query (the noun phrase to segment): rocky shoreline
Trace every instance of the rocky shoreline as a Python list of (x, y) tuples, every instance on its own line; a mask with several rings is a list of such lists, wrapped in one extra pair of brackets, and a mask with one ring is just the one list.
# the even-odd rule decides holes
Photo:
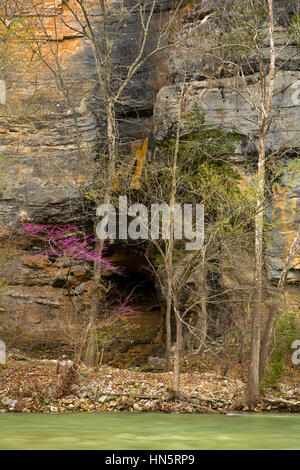
[[(0, 412), (47, 413), (94, 412), (138, 412), (187, 413), (216, 413), (223, 414), (230, 413), (236, 400), (242, 396), (246, 384), (237, 378), (227, 377), (210, 372), (195, 371), (181, 374), (181, 398), (175, 398), (172, 392), (172, 373), (160, 372), (144, 372), (134, 369), (119, 369), (104, 365), (97, 370), (87, 368), (83, 365), (77, 367), (70, 361), (24, 358), (11, 353), (6, 365), (0, 368)], [(300, 412), (300, 385), (280, 383), (276, 396), (270, 392), (266, 393), (261, 403), (256, 408), (255, 412)], [(241, 411), (248, 411), (247, 406)]]

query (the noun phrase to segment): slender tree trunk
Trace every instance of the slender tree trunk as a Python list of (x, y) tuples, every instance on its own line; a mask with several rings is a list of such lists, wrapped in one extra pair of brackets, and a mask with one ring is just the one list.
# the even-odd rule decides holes
[(99, 297), (99, 292), (98, 287), (94, 279), (94, 284), (92, 289), (91, 298), (91, 306), (90, 310), (89, 323), (87, 329), (88, 340), (84, 356), (84, 363), (88, 366), (93, 367), (96, 365), (97, 361), (98, 344), (97, 339), (95, 335), (97, 319), (98, 315)]
[(174, 361), (173, 382), (173, 386), (176, 398), (180, 395), (180, 365), (182, 349), (182, 323), (177, 307), (177, 306), (174, 301), (174, 308), (176, 320), (176, 339), (175, 350)]
[[(91, 289), (89, 322), (86, 333), (88, 339), (86, 349), (84, 355), (84, 363), (91, 367), (96, 366), (98, 358), (98, 341), (96, 335), (97, 320), (101, 307), (101, 299), (103, 295), (103, 291), (101, 288), (101, 272), (99, 262), (95, 261), (94, 264), (94, 273), (93, 284)], [(99, 241), (97, 244), (97, 251), (101, 251), (103, 247), (103, 242)]]
[(250, 363), (248, 372), (247, 397), (248, 405), (251, 407), (260, 400), (259, 379), (260, 357), (261, 333), (262, 299), (262, 277), (263, 255), (263, 234), (264, 212), (263, 207), (264, 203), (265, 181), (265, 149), (267, 132), (269, 121), (273, 95), (275, 70), (274, 26), (273, 4), (273, 0), (268, 0), (269, 25), (270, 58), (269, 67), (268, 82), (266, 85), (264, 73), (261, 69), (262, 93), (259, 115), (259, 135), (258, 158), (258, 183), (257, 214), (255, 220), (255, 283), (254, 306), (252, 318), (251, 337)]
[[(165, 318), (166, 326), (166, 370), (168, 373), (171, 369), (171, 320), (172, 298), (172, 287), (171, 278), (169, 274), (168, 273), (167, 284), (167, 289), (166, 310), (166, 314)], [(168, 265), (170, 265), (170, 260), (168, 260)]]
[(264, 219), (263, 204), (265, 180), (265, 131), (266, 127), (262, 123), (259, 139), (258, 172), (258, 184), (257, 213), (255, 220), (255, 286), (254, 305), (252, 317), (250, 361), (248, 376), (247, 392), (248, 398), (248, 403), (251, 407), (260, 399), (259, 380), (260, 343), (261, 329), (262, 299), (262, 276), (263, 254), (263, 225)]
[(169, 202), (170, 208), (170, 239), (167, 248), (166, 259), (167, 285), (167, 296), (166, 319), (166, 370), (170, 371), (171, 330), (171, 315), (173, 291), (173, 262), (174, 240), (174, 224), (175, 220), (174, 213), (174, 206), (176, 198), (177, 182), (177, 162), (179, 149), (181, 120), (184, 91), (184, 87), (182, 85), (180, 102), (177, 125), (175, 146), (173, 155), (170, 198)]
[[(106, 118), (106, 130), (107, 146), (108, 162), (106, 188), (103, 203), (110, 203), (113, 190), (115, 170), (117, 129), (115, 111), (115, 102), (111, 88), (111, 76), (112, 72), (111, 53), (111, 46), (109, 41), (108, 22), (108, 14), (104, 0), (100, 0), (100, 6), (104, 22), (104, 28), (103, 43), (105, 51), (105, 57), (103, 70), (97, 68), (99, 84), (104, 89)], [(91, 366), (96, 364), (97, 360), (97, 351), (98, 343), (95, 335), (95, 331), (98, 315), (101, 309), (101, 270), (97, 260), (94, 265), (94, 276), (91, 303), (89, 326), (89, 337), (85, 357), (85, 363)], [(101, 62), (99, 49), (97, 41), (93, 40), (95, 58), (98, 65)], [(101, 252), (104, 245), (104, 240), (98, 240), (97, 245), (98, 252)]]
[[(115, 172), (115, 165), (117, 153), (116, 143), (117, 133), (114, 101), (107, 95), (107, 105), (106, 109), (107, 117), (107, 137), (108, 155), (107, 188), (104, 199), (105, 204), (110, 202), (113, 191)], [(108, 95), (110, 92), (108, 90)]]
[(198, 354), (202, 352), (206, 344), (207, 332), (208, 328), (207, 315), (207, 292), (206, 273), (204, 269), (201, 269), (200, 274), (200, 284), (201, 306), (201, 315), (199, 325), (201, 328), (200, 342), (200, 346), (198, 350)]

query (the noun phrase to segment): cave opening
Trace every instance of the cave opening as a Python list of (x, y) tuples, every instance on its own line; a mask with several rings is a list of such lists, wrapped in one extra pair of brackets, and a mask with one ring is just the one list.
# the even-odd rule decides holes
[[(147, 260), (145, 253), (140, 247), (136, 248), (127, 245), (115, 244), (109, 248), (107, 255), (112, 262), (122, 270), (121, 274), (111, 272), (107, 274), (105, 281), (108, 292), (106, 299), (108, 321), (104, 322), (104, 327), (106, 332), (104, 336), (110, 338), (106, 346), (103, 357), (104, 362), (117, 367), (148, 366), (148, 358), (163, 354), (163, 339), (164, 325), (162, 311), (155, 283), (155, 273)], [(113, 312), (118, 313), (115, 317)]]
[(160, 312), (161, 308), (159, 301), (155, 284), (155, 275), (144, 254), (130, 247), (117, 246), (112, 249), (108, 255), (111, 261), (121, 269), (121, 273), (117, 274), (111, 273), (106, 280), (106, 284), (110, 287), (109, 296), (111, 300), (116, 299), (116, 301), (128, 299), (128, 305), (131, 305), (135, 310), (141, 314), (153, 312)]
[(153, 282), (142, 274), (138, 272), (135, 272), (130, 270), (124, 269), (122, 276), (115, 274), (110, 277), (108, 282), (111, 287), (110, 290), (110, 299), (122, 299), (122, 301), (127, 301), (129, 305), (133, 306), (136, 311), (137, 309), (141, 313), (146, 313), (152, 311), (157, 311), (161, 309), (158, 300), (156, 290)]

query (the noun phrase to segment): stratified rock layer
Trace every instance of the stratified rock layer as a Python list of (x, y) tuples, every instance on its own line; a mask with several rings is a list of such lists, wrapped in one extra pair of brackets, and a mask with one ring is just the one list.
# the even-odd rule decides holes
[[(70, 112), (63, 96), (59, 93), (52, 72), (45, 66), (36, 67), (37, 60), (30, 61), (31, 51), (28, 43), (17, 49), (10, 69), (5, 77), (7, 88), (7, 104), (1, 106), (0, 134), (1, 138), (0, 156), (7, 164), (5, 169), (10, 189), (1, 190), (0, 208), (1, 275), (6, 279), (6, 284), (0, 288), (0, 334), (14, 345), (51, 348), (68, 342), (76, 327), (75, 317), (70, 310), (70, 300), (65, 289), (58, 288), (58, 266), (45, 259), (34, 260), (28, 256), (26, 242), (15, 235), (15, 229), (22, 220), (29, 218), (32, 222), (64, 225), (68, 223), (81, 225), (83, 221), (80, 187), (89, 174), (94, 155), (105, 146), (105, 114), (96, 76), (94, 58), (89, 41), (65, 25), (72, 22), (63, 1), (56, 2), (57, 26), (53, 19), (53, 1), (46, 3), (45, 15), (48, 40), (43, 47), (50, 49), (57, 36), (63, 74), (74, 112)], [(153, 109), (155, 104), (156, 139), (160, 142), (172, 135), (176, 123), (179, 100), (179, 86), (185, 74), (190, 92), (184, 110), (189, 112), (195, 104), (205, 113), (207, 124), (228, 131), (235, 129), (245, 137), (242, 147), (237, 148), (233, 159), (239, 161), (243, 152), (257, 137), (258, 132), (253, 113), (236, 92), (204, 78), (212, 69), (213, 63), (204, 62), (198, 51), (196, 38), (192, 31), (178, 50), (171, 54), (168, 71), (163, 56), (158, 56), (145, 63), (129, 85), (118, 110), (120, 137), (127, 151), (147, 135), (151, 126)], [(299, 96), (296, 89), (287, 88), (275, 97), (272, 110), (274, 118), (269, 130), (267, 145), (269, 151), (281, 146), (289, 148), (289, 159), (300, 147), (300, 127)], [(300, 183), (299, 178), (287, 193), (282, 203), (268, 210), (268, 217), (283, 220), (283, 231), (277, 232), (268, 262), (269, 278), (276, 281), (280, 275), (284, 256), (292, 240), (300, 220)], [(133, 16), (122, 30), (114, 52), (114, 63), (122, 68), (129, 64), (134, 53), (135, 36), (139, 26), (137, 16)], [(73, 287), (79, 289), (78, 311), (89, 303), (88, 286), (90, 279), (89, 269), (82, 264), (74, 267), (72, 278)], [(132, 362), (138, 365), (138, 358), (150, 353), (151, 343), (156, 341), (158, 330), (154, 326), (152, 336), (142, 335), (137, 331), (136, 344), (130, 345), (127, 337), (125, 347), (131, 349)], [(300, 59), (295, 55), (293, 60), (287, 61), (276, 79), (275, 89), (279, 90), (292, 81), (300, 80)], [(276, 47), (281, 47), (285, 18), (290, 17), (299, 5), (295, 2), (280, 0), (279, 26), (276, 30)], [(295, 310), (299, 309), (299, 267), (289, 273), (289, 280), (296, 285), (289, 294)], [(157, 11), (151, 26), (150, 47), (158, 33), (162, 14)], [(79, 153), (74, 137), (80, 133), (83, 153)], [(170, 8), (170, 2), (166, 0), (159, 3), (165, 15)], [(100, 18), (96, 14), (93, 18), (100, 35), (102, 28)], [(145, 323), (149, 328), (149, 319), (159, 322), (160, 317), (151, 313)], [(249, 87), (256, 88), (254, 75), (247, 77)], [(298, 45), (292, 44), (286, 53), (294, 53)], [(193, 21), (193, 10), (189, 11), (190, 17), (184, 27)], [(109, 352), (109, 358), (115, 364), (119, 361)], [(30, 16), (33, 12), (24, 3), (24, 8)], [(122, 345), (118, 344), (117, 353), (122, 355)], [(143, 329), (140, 316), (137, 327)], [(235, 79), (231, 79), (231, 85), (235, 85)], [(166, 85), (167, 73), (170, 81)]]

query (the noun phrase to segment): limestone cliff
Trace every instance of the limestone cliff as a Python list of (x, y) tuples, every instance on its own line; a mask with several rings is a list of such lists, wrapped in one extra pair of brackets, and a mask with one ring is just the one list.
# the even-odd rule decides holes
[[(214, 52), (206, 55), (204, 51), (218, 45), (213, 43), (212, 37), (222, 34), (214, 14), (221, 2), (198, 2), (183, 18), (183, 33), (186, 39), (178, 48), (172, 50), (168, 62), (170, 84), (162, 88), (157, 95), (154, 111), (156, 127), (156, 138), (160, 143), (172, 135), (177, 118), (180, 95), (180, 84), (185, 81), (188, 92), (184, 105), (183, 116), (188, 115), (195, 107), (205, 114), (205, 121), (208, 126), (218, 128), (225, 132), (236, 131), (244, 138), (238, 146), (232, 160), (232, 164), (241, 163), (244, 157), (251, 159), (258, 137), (258, 129), (257, 118), (254, 111), (246, 101), (235, 91), (242, 79), (230, 75), (230, 57), (222, 63)], [(276, 11), (275, 44), (277, 73), (275, 79), (275, 94), (272, 105), (272, 121), (268, 130), (266, 148), (268, 153), (286, 150), (286, 162), (299, 160), (300, 140), (300, 105), (298, 88), (300, 76), (300, 64), (299, 43), (287, 39), (287, 29), (292, 17), (299, 11), (299, 2), (288, 2), (283, 0), (275, 3)], [(269, 279), (274, 280), (279, 279), (283, 258), (294, 237), (300, 222), (300, 202), (299, 197), (300, 183), (299, 172), (293, 182), (292, 187), (286, 188), (288, 178), (283, 178), (282, 190), (285, 195), (281, 202), (267, 209), (269, 220), (282, 220), (283, 228), (274, 235), (276, 240), (268, 259)], [(258, 72), (254, 63), (252, 71), (245, 71), (245, 80), (249, 92), (259, 100), (260, 96), (258, 81)], [(300, 281), (299, 262), (298, 267), (289, 273), (291, 283)], [(262, 60), (268, 61), (269, 45), (266, 39)], [(207, 14), (211, 15), (205, 24), (201, 24), (201, 18)], [(215, 80), (207, 78), (215, 75)]]
[[(70, 311), (69, 300), (64, 290), (56, 288), (57, 266), (50, 261), (33, 259), (27, 253), (30, 242), (19, 237), (15, 229), (25, 220), (52, 225), (65, 225), (71, 222), (81, 227), (87, 216), (83, 213), (80, 188), (92, 166), (94, 156), (105, 148), (105, 114), (90, 41), (72, 28), (74, 19), (62, 1), (54, 2), (46, 0), (42, 3), (29, 1), (22, 3), (20, 14), (37, 33), (46, 62), (41, 62), (29, 32), (21, 46), (17, 41), (9, 51), (11, 60), (10, 68), (6, 67), (3, 76), (7, 88), (6, 104), (0, 108), (1, 161), (9, 188), (1, 188), (0, 215), (1, 258), (0, 275), (6, 281), (0, 292), (1, 329), (9, 344), (33, 346), (43, 345), (47, 348), (68, 342), (68, 336), (77, 327)], [(118, 110), (119, 133), (122, 148), (130, 153), (148, 134), (152, 124), (152, 115), (156, 94), (165, 79), (165, 67), (161, 55), (145, 63), (127, 87)], [(113, 51), (113, 66), (121, 70), (127, 67), (135, 53), (137, 30), (141, 27), (137, 10), (123, 26)], [(80, 286), (79, 311), (88, 301), (88, 283), (91, 278), (91, 268), (81, 263), (72, 268), (71, 283), (74, 288)], [(55, 54), (59, 57), (61, 71), (73, 111), (67, 106), (65, 97), (58, 89), (51, 67), (55, 67)], [(154, 12), (149, 43), (155, 40), (164, 14), (168, 13), (170, 6), (167, 0)], [(103, 28), (100, 14), (95, 10), (91, 17), (95, 28), (100, 35)], [(86, 158), (82, 158), (76, 145), (76, 131), (79, 135)], [(43, 27), (36, 26), (35, 18), (42, 13)], [(157, 333), (157, 326), (154, 326), (154, 339)], [(160, 316), (156, 324), (160, 326)], [(119, 9), (116, 1), (114, 8)]]
[[(1, 335), (14, 345), (31, 345), (34, 340), (39, 347), (68, 345), (68, 338), (77, 328), (76, 319), (70, 312), (68, 295), (56, 287), (57, 265), (50, 260), (33, 259), (27, 252), (29, 242), (16, 235), (15, 230), (21, 220), (27, 218), (33, 222), (63, 225), (70, 223), (82, 226), (86, 217), (82, 210), (79, 190), (95, 154), (105, 147), (105, 117), (90, 41), (66, 25), (72, 23), (63, 1), (57, 1), (54, 16), (52, 2), (45, 2), (46, 26), (44, 48), (58, 47), (62, 62), (63, 71), (75, 114), (70, 113), (63, 96), (59, 93), (50, 69), (37, 61), (29, 44), (24, 44), (21, 50), (16, 48), (12, 65), (3, 78), (7, 86), (7, 105), (0, 105), (0, 131), (1, 139), (0, 156), (7, 162), (5, 170), (10, 183), (8, 190), (2, 190), (0, 204), (0, 220), (1, 258), (0, 275), (7, 283), (0, 291)], [(251, 111), (235, 93), (204, 78), (214, 63), (206, 63), (197, 52), (197, 5), (182, 11), (180, 15), (185, 42), (172, 52), (167, 63), (165, 55), (157, 56), (144, 64), (127, 88), (118, 111), (120, 140), (127, 153), (147, 136), (152, 127), (154, 110), (155, 136), (156, 142), (162, 142), (173, 133), (179, 99), (179, 85), (182, 81), (184, 72), (190, 91), (184, 110), (189, 112), (195, 104), (206, 113), (206, 123), (228, 131), (233, 129), (244, 136), (243, 144), (236, 152), (236, 163), (249, 148), (249, 141), (257, 138), (257, 127)], [(282, 146), (289, 146), (289, 159), (293, 159), (300, 149), (300, 106), (293, 104), (291, 97), (295, 90), (287, 88), (275, 97), (272, 110), (274, 118), (269, 132), (267, 146), (270, 151)], [(273, 281), (279, 278), (282, 267), (282, 260), (300, 221), (300, 179), (297, 180), (282, 204), (269, 210), (269, 217), (280, 217), (284, 222), (284, 229), (276, 234), (276, 243), (272, 248), (268, 263), (269, 280)], [(149, 335), (144, 335), (142, 317), (138, 316), (136, 322), (138, 332), (135, 344), (131, 344), (128, 335), (117, 343), (118, 362), (123, 351), (133, 348), (130, 360), (134, 364), (142, 362), (136, 356), (144, 358), (152, 352), (153, 344), (159, 341), (161, 315), (155, 308), (158, 300), (150, 289), (155, 312), (148, 310), (144, 325), (149, 326), (150, 319), (155, 324)], [(140, 26), (138, 17), (133, 15), (120, 33), (113, 57), (116, 67), (126, 67), (132, 58), (136, 31)], [(276, 77), (275, 88), (283, 88), (291, 82), (300, 78), (299, 44), (291, 44), (288, 51), (294, 58), (286, 62)], [(77, 300), (80, 313), (88, 303), (88, 284), (91, 278), (89, 267), (82, 263), (72, 267), (71, 281), (73, 288), (82, 288)], [(300, 14), (299, 2), (279, 0), (277, 14), (276, 47), (281, 48), (285, 35), (286, 18), (290, 18), (297, 10)], [(300, 273), (298, 268), (289, 273), (290, 292), (295, 310), (299, 310), (299, 289)], [(158, 34), (162, 14), (167, 15), (173, 3), (163, 0), (151, 25), (151, 38)], [(74, 142), (75, 124), (78, 128), (89, 159), (83, 161)], [(93, 18), (100, 35), (103, 26), (95, 11)], [(35, 15), (29, 3), (24, 8), (24, 15), (30, 17)], [(145, 274), (141, 261), (131, 271)], [(249, 87), (255, 87), (255, 77), (249, 74), (247, 78)], [(146, 351), (140, 351), (142, 344), (146, 344)], [(131, 261), (122, 260), (125, 266)], [(214, 28), (213, 21), (207, 27)]]

